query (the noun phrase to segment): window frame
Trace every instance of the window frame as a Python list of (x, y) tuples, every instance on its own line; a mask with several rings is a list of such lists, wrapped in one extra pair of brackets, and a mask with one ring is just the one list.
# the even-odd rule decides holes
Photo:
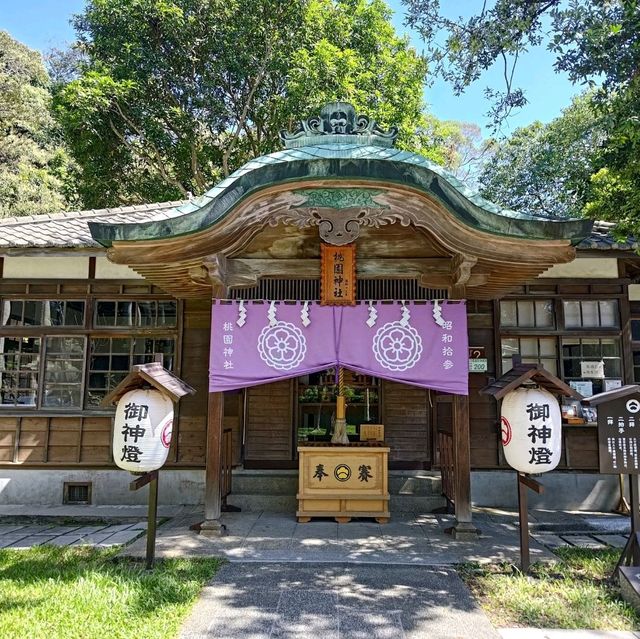
[[(92, 338), (116, 338), (170, 339), (174, 342), (173, 359), (173, 372), (180, 375), (184, 308), (183, 301), (167, 295), (147, 293), (133, 294), (124, 294), (95, 292), (88, 295), (74, 293), (62, 294), (32, 294), (22, 293), (0, 294), (0, 303), (4, 301), (45, 301), (84, 302), (84, 325), (56, 326), (38, 325), (0, 326), (0, 337), (17, 338), (40, 338), (39, 363), (37, 373), (37, 392), (35, 405), (0, 404), (0, 415), (9, 415), (13, 413), (39, 413), (87, 415), (113, 414), (115, 409), (111, 407), (90, 406), (86, 400), (89, 377), (90, 354), (90, 342)], [(81, 403), (80, 407), (62, 406), (47, 406), (43, 404), (45, 383), (46, 344), (49, 337), (84, 337), (83, 364), (83, 374), (80, 388), (81, 396)], [(174, 326), (101, 326), (93, 323), (97, 301), (174, 302), (176, 306), (176, 321)], [(158, 313), (156, 306), (156, 319)]]
[[(632, 354), (631, 329), (631, 324), (627, 320), (628, 316), (626, 292), (624, 287), (620, 293), (586, 293), (582, 295), (574, 293), (564, 294), (557, 292), (562, 288), (550, 282), (548, 286), (554, 286), (557, 290), (530, 291), (528, 285), (523, 293), (511, 295), (495, 302), (494, 318), (496, 347), (496, 359), (499, 363), (501, 374), (505, 374), (502, 364), (502, 340), (512, 338), (532, 338), (553, 337), (556, 342), (556, 368), (560, 379), (565, 380), (562, 345), (565, 338), (586, 339), (599, 339), (614, 338), (618, 340), (620, 352), (620, 361), (622, 384), (627, 383), (633, 374), (633, 359), (627, 360)], [(555, 328), (503, 327), (500, 323), (500, 302), (505, 301), (514, 301), (523, 300), (532, 301), (552, 299), (554, 303)], [(618, 326), (574, 327), (567, 328), (564, 313), (564, 305), (567, 301), (590, 302), (599, 302), (616, 301)], [(635, 350), (640, 351), (640, 341), (637, 341)], [(634, 318), (640, 320), (640, 312)], [(598, 305), (598, 312), (600, 318), (600, 305)]]

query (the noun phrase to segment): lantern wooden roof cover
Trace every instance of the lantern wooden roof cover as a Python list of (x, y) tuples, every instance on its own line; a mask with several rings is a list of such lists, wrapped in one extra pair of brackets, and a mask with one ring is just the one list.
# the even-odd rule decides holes
[(534, 383), (555, 395), (569, 397), (580, 400), (582, 397), (577, 391), (549, 372), (540, 364), (518, 364), (503, 375), (480, 390), (481, 394), (491, 395), (497, 400), (501, 399), (509, 392), (528, 382)]
[(320, 273), (319, 247), (321, 240), (336, 245), (358, 243), (358, 277), (417, 279), (422, 286), (440, 289), (464, 284), (468, 299), (494, 299), (558, 263), (570, 262), (575, 256), (574, 245), (589, 235), (593, 223), (587, 220), (551, 219), (502, 209), (478, 196), (441, 167), (419, 155), (393, 148), (396, 130), (386, 132), (345, 102), (328, 104), (319, 116), (300, 123), (296, 132), (281, 134), (286, 149), (251, 161), (197, 199), (175, 208), (177, 213), (161, 220), (128, 224), (88, 223), (93, 239), (108, 248), (107, 255), (114, 262), (127, 265), (177, 297), (199, 297), (210, 294), (212, 285), (231, 288), (254, 287), (261, 277), (316, 279)]
[(163, 367), (161, 363), (153, 362), (136, 366), (114, 389), (103, 398), (101, 405), (105, 407), (116, 404), (121, 397), (129, 391), (149, 385), (168, 396), (174, 403), (188, 394), (195, 394), (196, 390), (179, 378), (170, 371)]

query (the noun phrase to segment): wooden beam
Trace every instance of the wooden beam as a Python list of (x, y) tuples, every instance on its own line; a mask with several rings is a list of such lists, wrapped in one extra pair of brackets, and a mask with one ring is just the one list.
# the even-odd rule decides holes
[[(452, 529), (453, 538), (464, 540), (473, 540), (478, 538), (479, 532), (472, 522), (471, 493), (470, 436), (469, 407), (469, 397), (464, 395), (453, 395), (453, 443), (455, 500), (454, 504), (456, 521)], [(464, 299), (466, 291), (464, 285), (451, 286), (451, 299)]]
[[(224, 395), (221, 391), (208, 394), (208, 407), (206, 457), (204, 507), (205, 515), (205, 520), (200, 527), (201, 534), (209, 536), (220, 536), (225, 534), (225, 527), (220, 522), (222, 499), (221, 494), (222, 450), (224, 410)], [(227, 293), (223, 286), (213, 286), (212, 291), (212, 299), (224, 299)]]

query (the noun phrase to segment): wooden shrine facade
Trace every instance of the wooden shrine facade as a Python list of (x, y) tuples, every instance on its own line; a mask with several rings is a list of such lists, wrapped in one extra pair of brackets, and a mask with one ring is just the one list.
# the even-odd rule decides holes
[[(168, 466), (175, 469), (206, 469), (206, 518), (218, 517), (222, 433), (232, 431), (234, 463), (256, 468), (294, 468), (296, 443), (323, 421), (309, 406), (323, 403), (322, 380), (294, 379), (227, 394), (208, 393), (208, 358), (212, 299), (318, 299), (321, 244), (356, 243), (357, 299), (467, 299), (469, 345), (481, 348), (487, 370), (470, 374), (470, 397), (448, 395), (380, 380), (352, 380), (356, 395), (385, 427), (392, 468), (434, 469), (441, 466), (441, 447), (451, 444), (459, 522), (470, 522), (470, 469), (503, 469), (494, 403), (478, 393), (490, 377), (499, 376), (514, 354), (542, 364), (569, 380), (584, 381), (579, 361), (597, 357), (605, 362), (605, 378), (626, 383), (634, 381), (633, 302), (629, 302), (629, 286), (638, 275), (638, 261), (630, 247), (592, 246), (591, 222), (580, 220), (557, 221), (505, 211), (471, 193), (452, 176), (420, 156), (393, 148), (393, 137), (362, 116), (357, 118), (349, 105), (337, 105), (353, 119), (347, 134), (333, 130), (332, 105), (284, 139), (286, 150), (254, 160), (195, 201), (107, 211), (0, 221), (0, 414), (0, 465), (6, 468), (110, 468), (111, 412), (99, 409), (100, 399), (135, 365), (163, 355), (164, 364), (198, 391), (180, 402)], [(563, 469), (595, 470), (597, 451), (594, 434), (587, 426), (567, 429)]]

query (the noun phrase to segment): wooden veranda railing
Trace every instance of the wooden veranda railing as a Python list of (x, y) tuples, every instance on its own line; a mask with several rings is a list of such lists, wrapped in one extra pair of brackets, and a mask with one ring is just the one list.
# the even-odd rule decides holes
[(221, 488), (222, 508), (224, 511), (227, 507), (227, 498), (232, 489), (232, 475), (233, 453), (233, 445), (232, 428), (223, 429), (222, 446), (221, 477)]
[(452, 431), (438, 429), (438, 443), (440, 458), (440, 464), (442, 484), (442, 492), (449, 504), (453, 504), (455, 500), (454, 460), (453, 447), (453, 436)]

